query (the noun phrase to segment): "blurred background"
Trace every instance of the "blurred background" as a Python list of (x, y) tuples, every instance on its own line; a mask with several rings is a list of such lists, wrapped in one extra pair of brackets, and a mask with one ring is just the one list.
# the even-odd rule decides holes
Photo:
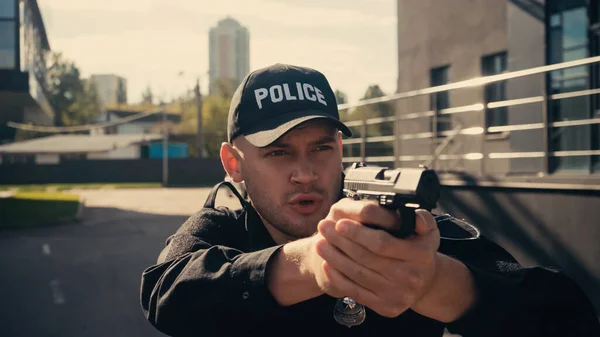
[[(513, 254), (525, 266), (543, 265), (560, 268), (577, 281), (600, 311), (600, 36), (600, 3), (595, 0), (419, 0), (319, 1), (259, 0), (251, 1), (131, 0), (0, 0), (0, 269), (0, 287), (7, 290), (0, 308), (3, 336), (160, 336), (143, 317), (138, 298), (142, 270), (154, 263), (167, 238), (191, 215), (200, 209), (211, 187), (226, 176), (217, 154), (221, 143), (226, 140), (226, 120), (232, 93), (248, 72), (277, 62), (313, 67), (325, 74), (336, 94), (341, 115), (355, 134), (344, 142), (344, 165), (357, 161), (389, 167), (429, 166), (437, 171), (444, 186), (438, 210), (471, 222)], [(226, 192), (220, 192), (218, 203), (237, 208), (240, 204)]]

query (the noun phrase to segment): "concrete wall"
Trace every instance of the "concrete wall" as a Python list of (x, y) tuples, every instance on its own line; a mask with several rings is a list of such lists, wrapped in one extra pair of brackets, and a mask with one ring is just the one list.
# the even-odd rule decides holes
[[(483, 0), (443, 2), (398, 0), (398, 93), (428, 87), (431, 68), (450, 65), (449, 82), (455, 82), (481, 76), (481, 57), (501, 51), (508, 51), (508, 72), (545, 65), (545, 23), (508, 0), (490, 1)], [(448, 149), (454, 153), (486, 152), (519, 152), (544, 151), (543, 130), (515, 131), (503, 135), (489, 136), (458, 136)], [(476, 172), (484, 171), (489, 174), (534, 174), (543, 170), (543, 161), (539, 158), (521, 159), (488, 159), (483, 163), (477, 160), (440, 161), (436, 168), (440, 170), (458, 168)], [(541, 96), (544, 90), (543, 74), (507, 81), (507, 99)], [(508, 108), (508, 124), (519, 124), (538, 123), (542, 121), (542, 103), (535, 103)], [(400, 141), (400, 155), (420, 155), (432, 153), (441, 140), (421, 139)], [(461, 89), (450, 92), (450, 103), (452, 107), (483, 102), (482, 88)], [(429, 95), (400, 101), (396, 105), (399, 114), (429, 110)], [(399, 129), (401, 135), (431, 131), (431, 117), (401, 122)], [(484, 126), (483, 112), (467, 112), (451, 115), (453, 124), (460, 122), (464, 127)], [(404, 162), (405, 166), (414, 166), (421, 162)]]
[[(545, 65), (545, 23), (527, 13), (514, 4), (508, 3), (508, 13), (507, 18), (509, 23), (508, 27), (508, 71), (516, 71)], [(542, 95), (544, 91), (544, 75), (539, 74), (508, 81), (507, 89), (508, 99), (523, 98)], [(511, 132), (509, 138), (511, 152), (524, 152), (543, 151), (543, 130), (537, 130), (517, 131)], [(542, 103), (533, 103), (531, 104), (509, 107), (508, 120), (511, 125), (542, 122)], [(534, 173), (542, 171), (543, 163), (541, 158), (510, 159), (511, 173)]]
[(155, 122), (130, 122), (132, 123), (121, 124), (116, 127), (117, 129), (116, 134), (144, 134), (151, 133), (152, 129), (157, 123)]
[[(488, 1), (484, 0), (459, 0), (448, 2), (429, 0), (414, 1), (408, 0), (398, 0), (398, 92), (403, 92), (430, 87), (430, 70), (437, 67), (449, 65), (449, 83), (481, 76), (481, 57), (507, 50), (507, 0)], [(504, 152), (508, 150), (508, 141), (504, 139), (487, 139), (484, 135), (460, 136), (446, 149), (451, 153), (462, 154), (482, 151), (484, 139), (487, 152)], [(399, 155), (418, 155), (431, 154), (435, 148), (443, 139), (434, 139), (405, 140), (400, 142)], [(450, 107), (475, 104), (483, 102), (483, 88), (470, 88), (450, 91)], [(396, 106), (398, 114), (405, 114), (430, 110), (430, 96), (424, 96), (398, 101)], [(450, 116), (454, 127), (458, 122), (464, 127), (484, 126), (484, 116), (482, 111), (458, 113)], [(414, 120), (400, 122), (399, 128), (400, 135), (431, 131), (431, 116)], [(481, 171), (482, 163), (476, 160), (438, 161), (437, 169), (465, 168), (470, 171)], [(493, 172), (508, 172), (508, 163), (495, 162), (493, 167), (488, 165)], [(404, 162), (403, 166), (414, 166), (423, 162)]]
[(106, 152), (101, 152), (91, 153), (87, 154), (87, 159), (93, 160), (104, 159), (139, 159), (141, 156), (140, 146), (134, 145), (133, 146), (125, 147)]
[[(556, 266), (562, 269), (581, 286), (600, 312), (600, 228), (595, 220), (600, 217), (599, 198), (597, 191), (575, 191), (493, 187), (483, 187), (477, 183), (470, 186), (444, 186), (439, 210), (467, 220), (480, 228), (483, 233), (501, 244), (525, 266)], [(545, 65), (545, 30), (543, 20), (508, 0), (461, 0), (445, 1), (423, 0), (398, 0), (398, 93), (430, 87), (430, 69), (450, 65), (449, 83), (481, 76), (481, 56), (506, 51), (508, 72)], [(518, 131), (500, 135), (459, 136), (447, 149), (456, 153), (483, 152), (526, 152), (543, 150), (543, 130), (531, 131)], [(516, 182), (519, 178), (510, 175), (524, 174), (528, 180), (543, 169), (542, 159), (488, 159), (484, 161), (441, 161), (434, 167), (439, 171), (454, 169), (466, 170), (465, 176), (478, 177), (482, 172), (502, 176), (496, 182)], [(543, 95), (544, 89), (543, 75), (507, 81), (507, 98), (512, 99)], [(542, 104), (537, 103), (508, 108), (508, 124), (538, 123), (542, 121)], [(398, 156), (432, 154), (440, 140), (400, 140)], [(450, 107), (483, 102), (483, 88), (450, 91)], [(403, 114), (428, 111), (430, 107), (429, 95), (396, 102), (397, 114)], [(398, 123), (400, 135), (431, 131), (431, 118), (422, 118)], [(485, 125), (482, 111), (452, 114), (453, 123), (459, 122), (465, 127)], [(414, 166), (424, 161), (402, 162), (401, 166)], [(590, 182), (581, 181), (582, 186)]]
[(600, 247), (600, 229), (596, 219), (600, 218), (600, 193), (588, 191), (532, 190), (508, 188), (493, 188), (477, 186), (461, 187), (451, 187), (445, 186), (442, 190), (438, 211), (447, 212), (459, 218), (463, 218), (480, 228), (483, 234), (497, 242), (510, 252), (524, 266), (554, 266), (561, 269), (582, 287), (600, 314)]

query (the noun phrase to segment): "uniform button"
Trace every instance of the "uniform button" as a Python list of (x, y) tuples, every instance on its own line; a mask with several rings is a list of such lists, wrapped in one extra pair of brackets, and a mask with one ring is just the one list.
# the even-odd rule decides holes
[(248, 291), (244, 291), (242, 294), (243, 299), (245, 300), (249, 298), (250, 294)]

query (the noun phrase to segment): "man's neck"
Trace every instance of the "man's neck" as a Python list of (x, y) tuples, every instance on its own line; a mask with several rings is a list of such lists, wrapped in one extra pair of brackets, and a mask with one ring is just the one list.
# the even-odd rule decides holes
[(280, 245), (281, 244), (285, 244), (292, 241), (293, 241), (299, 238), (297, 238), (287, 235), (277, 229), (261, 217), (263, 223), (265, 227), (276, 244)]

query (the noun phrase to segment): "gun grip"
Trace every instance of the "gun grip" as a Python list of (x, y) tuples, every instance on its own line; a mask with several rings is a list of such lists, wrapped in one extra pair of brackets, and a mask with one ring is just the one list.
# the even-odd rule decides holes
[(403, 207), (398, 210), (401, 216), (401, 226), (400, 230), (394, 232), (393, 235), (400, 238), (405, 238), (414, 234), (415, 228), (415, 218), (416, 214), (415, 213), (416, 209), (412, 208)]

